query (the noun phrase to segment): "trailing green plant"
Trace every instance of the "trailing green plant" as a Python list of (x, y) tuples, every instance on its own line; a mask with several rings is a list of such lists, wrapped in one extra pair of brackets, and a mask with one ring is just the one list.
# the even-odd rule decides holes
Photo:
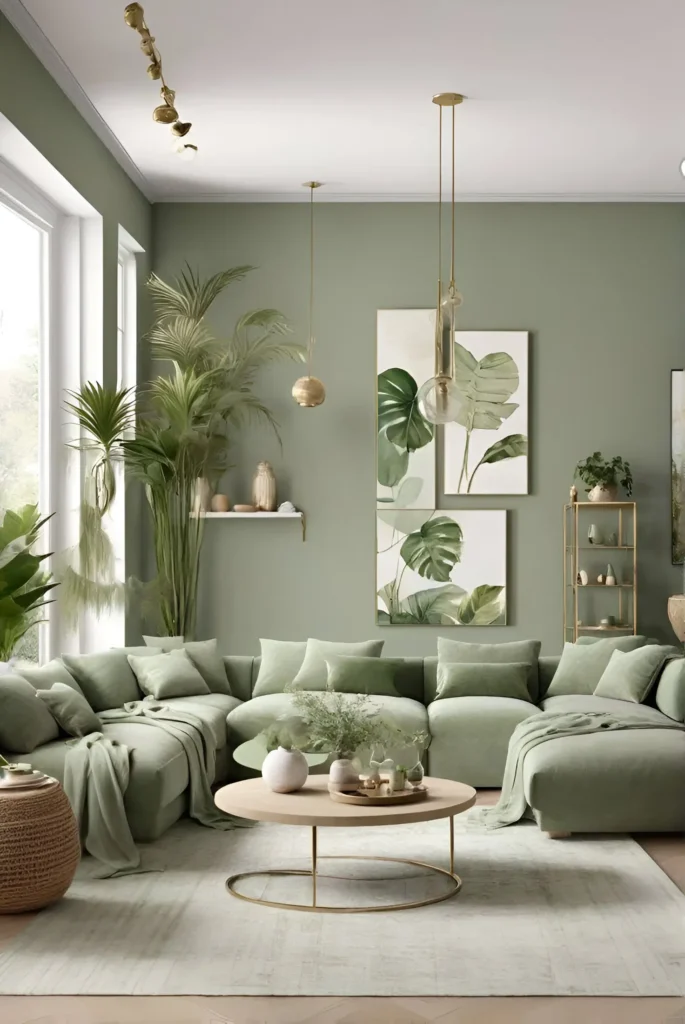
[(261, 732), (268, 751), (274, 750), (280, 747), (287, 750), (296, 749), (306, 751), (310, 751), (310, 737), (303, 716), (291, 715), (276, 720)]
[[(91, 548), (97, 543), (97, 531), (111, 505), (116, 481), (110, 463), (122, 459), (129, 479), (143, 484), (151, 515), (157, 572), (157, 599), (162, 630), (169, 635), (193, 636), (204, 517), (193, 516), (197, 479), (205, 476), (215, 483), (229, 467), (230, 450), (237, 431), (255, 418), (263, 420), (278, 434), (278, 425), (269, 408), (252, 392), (260, 368), (283, 359), (304, 360), (305, 350), (288, 338), (289, 328), (282, 314), (273, 309), (254, 310), (240, 317), (230, 338), (217, 337), (205, 320), (212, 303), (229, 285), (244, 278), (254, 268), (240, 265), (202, 280), (189, 266), (170, 284), (153, 273), (147, 284), (156, 316), (147, 337), (152, 359), (170, 361), (171, 370), (136, 388), (135, 397), (128, 391), (112, 391), (89, 383), (76, 393), (68, 407), (76, 414), (85, 437), (76, 447), (96, 455), (89, 474), (93, 492), (82, 512), (82, 536), (87, 535)], [(112, 578), (112, 560), (105, 547), (96, 548), (101, 558), (97, 563), (99, 574), (96, 582), (104, 600), (124, 585)], [(72, 585), (70, 592), (99, 611), (89, 576), (80, 569), (80, 589)], [(117, 429), (111, 429), (114, 410), (121, 418)]]
[(52, 600), (46, 600), (46, 594), (57, 586), (50, 574), (41, 569), (41, 564), (50, 554), (35, 554), (32, 549), (37, 540), (40, 529), (49, 520), (50, 516), (41, 520), (36, 505), (27, 505), (17, 511), (6, 510), (0, 530), (0, 661), (9, 661), (21, 641), (31, 628), (41, 622), (40, 612)]
[(628, 497), (632, 496), (633, 481), (630, 464), (621, 457), (616, 456), (609, 460), (604, 458), (600, 452), (596, 451), (590, 456), (576, 465), (574, 472), (574, 478), (579, 478), (588, 486), (584, 489), (588, 492), (596, 486), (607, 488), (620, 486), (624, 488)]

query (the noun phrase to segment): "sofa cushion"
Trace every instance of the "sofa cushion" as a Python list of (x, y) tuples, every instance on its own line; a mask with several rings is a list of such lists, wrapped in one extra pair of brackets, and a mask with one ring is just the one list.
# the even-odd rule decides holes
[(50, 712), (38, 698), (36, 689), (26, 679), (12, 673), (0, 675), (0, 749), (11, 753), (26, 754), (32, 753), (36, 748), (56, 738), (59, 732), (57, 724)]
[(307, 647), (307, 641), (289, 641), (266, 639), (260, 639), (261, 657), (258, 673), (253, 692), (254, 697), (284, 692), (285, 688), (293, 682), (303, 663)]
[(676, 721), (685, 722), (685, 658), (679, 657), (672, 660), (664, 666), (656, 691), (656, 704), (660, 711), (668, 717)]
[(49, 690), (42, 690), (36, 691), (36, 696), (47, 708), (61, 730), (73, 737), (79, 737), (102, 731), (102, 725), (99, 719), (82, 694), (76, 692), (72, 687), (56, 681)]
[(216, 639), (188, 642), (184, 644), (183, 649), (204, 680), (211, 692), (231, 695), (230, 687), (224, 664), (218, 650), (218, 644)]
[(394, 684), (394, 680), (401, 664), (401, 659), (388, 659), (348, 655), (339, 655), (327, 654), (325, 660), (328, 672), (327, 687), (336, 692), (392, 696), (396, 697), (400, 696)]
[(292, 683), (293, 687), (309, 691), (324, 690), (327, 683), (326, 655), (335, 654), (371, 657), (380, 657), (384, 644), (384, 640), (373, 640), (361, 642), (346, 642), (326, 641), (310, 638), (307, 643), (304, 659), (300, 668)]
[(528, 688), (532, 700), (536, 700), (538, 693), (538, 660), (542, 642), (535, 640), (529, 640), (490, 644), (475, 644), (439, 637), (437, 645), (439, 663), (483, 663), (488, 664), (525, 662), (529, 665), (528, 680)]
[(541, 705), (542, 710), (558, 712), (576, 712), (580, 713), (593, 712), (604, 712), (621, 716), (639, 716), (657, 721), (663, 720), (663, 714), (655, 708), (642, 704), (637, 705), (623, 700), (583, 694), (570, 694), (546, 698)]
[(228, 714), (242, 703), (238, 699), (225, 694), (210, 693), (196, 696), (185, 696), (169, 699), (164, 701), (169, 707), (187, 710), (201, 719), (211, 728), (214, 737), (217, 750), (225, 748), (227, 741), (227, 730), (226, 719)]
[(255, 664), (258, 659), (248, 656), (223, 655), (222, 660), (226, 673), (231, 695), (242, 701), (249, 700), (252, 692), (253, 680), (256, 674), (256, 668)]
[(138, 658), (128, 654), (128, 660), (143, 693), (157, 700), (162, 700), (175, 697), (190, 696), (209, 693), (209, 688), (194, 664), (184, 650), (173, 650), (168, 653), (161, 653), (152, 658), (146, 657)]
[(678, 651), (671, 646), (647, 645), (630, 652), (615, 650), (594, 691), (596, 696), (611, 698), (633, 703), (642, 703), (647, 697), (669, 657), (677, 656)]
[[(227, 722), (229, 743), (234, 747), (253, 738), (265, 728), (280, 717), (296, 714), (292, 694), (273, 694), (254, 698), (244, 703), (228, 714)], [(379, 708), (381, 717), (393, 722), (399, 728), (409, 733), (425, 731), (429, 725), (426, 709), (421, 703), (410, 698), (379, 696), (375, 696), (370, 700), (374, 706)], [(355, 695), (343, 695), (351, 701), (355, 700)]]
[(597, 640), (592, 637), (592, 642), (576, 643), (565, 643), (559, 665), (547, 691), (548, 697), (570, 694), (592, 694), (609, 662), (614, 650), (631, 651), (646, 645), (647, 638), (643, 636), (624, 636)]
[(512, 662), (503, 664), (459, 663), (455, 664), (443, 663), (438, 665), (438, 690), (436, 699), (445, 699), (453, 697), (476, 696), (507, 697), (530, 702), (531, 698), (528, 688), (529, 665), (525, 662), (519, 663)]
[(83, 693), (95, 712), (121, 707), (124, 703), (141, 699), (142, 695), (134, 674), (128, 662), (126, 653), (120, 649), (112, 649), (106, 651), (83, 655), (64, 655), (63, 660), (68, 670), (76, 679)]
[(469, 696), (435, 700), (428, 706), (428, 727), (432, 739), (428, 754), (430, 775), (456, 780), (478, 787), (501, 786), (510, 738), (518, 723), (540, 713), (538, 708), (530, 702), (507, 697)]
[(56, 658), (43, 665), (39, 665), (26, 662), (20, 662), (13, 666), (13, 671), (29, 681), (36, 690), (50, 689), (54, 682), (58, 682), (70, 686), (81, 695), (82, 691), (77, 681), (68, 670), (61, 658)]

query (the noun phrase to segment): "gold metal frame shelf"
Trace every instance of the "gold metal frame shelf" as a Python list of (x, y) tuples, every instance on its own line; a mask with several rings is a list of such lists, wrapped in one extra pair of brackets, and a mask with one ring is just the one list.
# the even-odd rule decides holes
[[(577, 502), (564, 505), (563, 532), (564, 566), (563, 589), (563, 642), (575, 641), (584, 633), (610, 633), (637, 634), (637, 510), (635, 502), (618, 502)], [(581, 570), (580, 553), (589, 561), (591, 551), (606, 552), (632, 552), (632, 559), (623, 558), (616, 563), (618, 573), (623, 573), (624, 580), (613, 585), (590, 582), (584, 585), (577, 582)], [(587, 624), (579, 599), (581, 592), (586, 590), (597, 596), (598, 590), (616, 591), (618, 595), (618, 621), (611, 625)], [(594, 513), (603, 523), (607, 523), (607, 511), (614, 511), (618, 518), (611, 523), (617, 538), (617, 544), (588, 544), (586, 537), (588, 528), (592, 522), (591, 516), (585, 513)], [(632, 572), (632, 580), (625, 583), (625, 577)], [(579, 615), (584, 625), (579, 625)], [(585, 542), (579, 544), (581, 537)]]

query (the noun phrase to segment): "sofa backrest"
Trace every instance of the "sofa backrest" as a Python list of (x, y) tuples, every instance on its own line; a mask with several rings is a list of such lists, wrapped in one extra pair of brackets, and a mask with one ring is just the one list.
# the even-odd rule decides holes
[(254, 662), (261, 660), (248, 656), (229, 655), (222, 657), (225, 667), (232, 695), (243, 701), (250, 700), (253, 685), (256, 674), (254, 668)]

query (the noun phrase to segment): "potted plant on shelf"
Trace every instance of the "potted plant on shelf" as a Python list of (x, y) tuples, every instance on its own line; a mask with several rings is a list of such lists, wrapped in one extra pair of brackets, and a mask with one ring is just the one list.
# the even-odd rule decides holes
[(46, 594), (57, 586), (57, 582), (51, 582), (51, 574), (41, 569), (41, 564), (49, 554), (36, 555), (32, 550), (41, 528), (50, 517), (40, 519), (36, 505), (27, 505), (17, 511), (7, 510), (0, 527), (0, 671), (5, 668), (30, 629), (43, 620), (39, 617), (41, 610), (52, 601), (46, 599)]
[(575, 467), (574, 476), (581, 479), (586, 485), (586, 490), (590, 501), (599, 502), (612, 502), (617, 500), (619, 485), (623, 487), (628, 497), (632, 496), (633, 480), (629, 463), (619, 456), (614, 457), (610, 460), (605, 460), (600, 451), (596, 451), (591, 456), (580, 462)]
[(269, 408), (253, 393), (257, 374), (264, 365), (283, 359), (304, 360), (304, 349), (287, 337), (289, 329), (283, 316), (275, 309), (259, 309), (241, 316), (230, 338), (217, 337), (205, 320), (212, 303), (229, 285), (245, 277), (253, 268), (240, 265), (203, 280), (188, 267), (171, 285), (153, 273), (147, 284), (156, 315), (147, 337), (151, 358), (170, 362), (172, 372), (160, 375), (134, 389), (111, 390), (90, 382), (72, 394), (67, 407), (80, 424), (82, 438), (74, 446), (86, 452), (92, 462), (87, 472), (89, 485), (81, 514), (81, 539), (74, 554), (76, 563), (64, 574), (71, 608), (90, 607), (100, 612), (123, 602), (128, 587), (114, 578), (112, 548), (106, 534), (106, 517), (116, 493), (115, 462), (122, 461), (129, 479), (143, 484), (150, 512), (157, 572), (154, 595), (164, 635), (193, 637), (204, 519), (202, 513), (193, 516), (199, 481), (216, 482), (229, 466), (229, 454), (237, 431), (253, 418), (263, 419), (278, 433), (277, 424)]

